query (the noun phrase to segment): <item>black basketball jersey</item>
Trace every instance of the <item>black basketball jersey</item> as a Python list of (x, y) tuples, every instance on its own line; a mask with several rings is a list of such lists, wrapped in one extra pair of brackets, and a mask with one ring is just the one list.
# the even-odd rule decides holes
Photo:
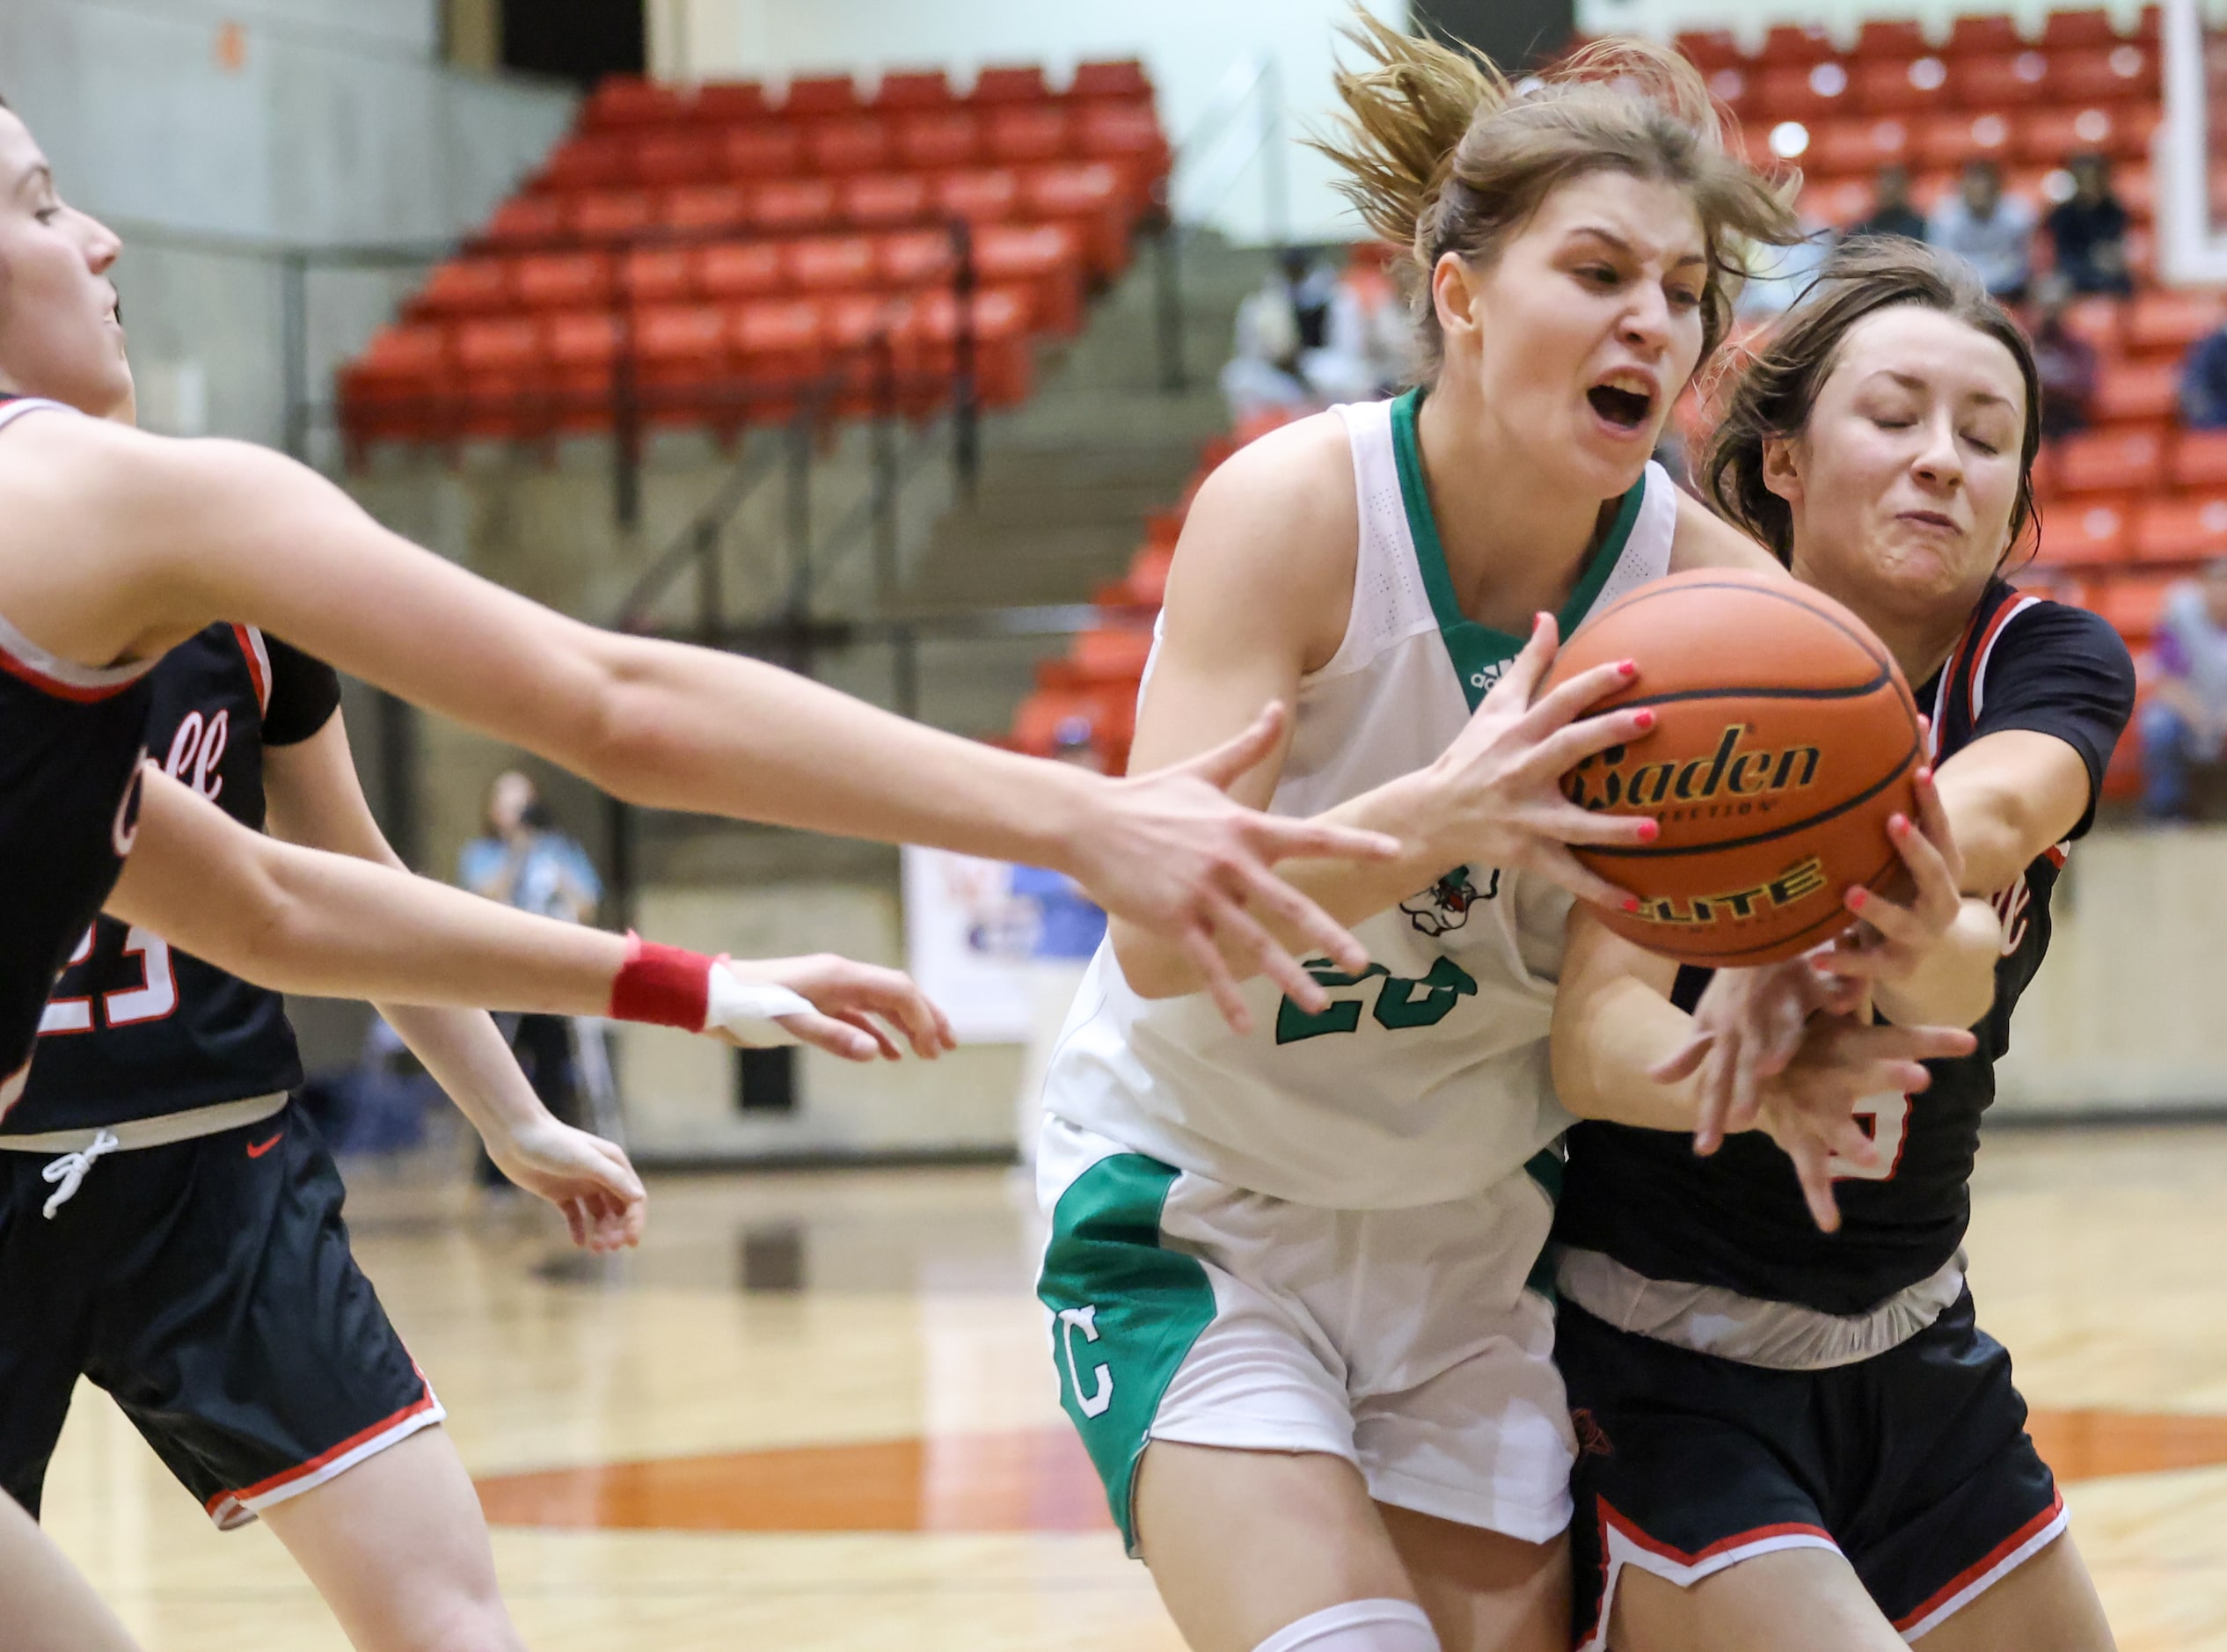
[[(298, 1052), (280, 994), (240, 980), (140, 929), (103, 916), (80, 936), (40, 1020), (38, 1052), (22, 1099), (0, 1127), (0, 1134), (90, 1128), (294, 1088), (302, 1079)], [(198, 791), (244, 825), (260, 830), (265, 820), (262, 749), (304, 741), (325, 725), (339, 703), (338, 680), (331, 668), (248, 626), (217, 624), (165, 654), (150, 676), (151, 702), (144, 724), (148, 754), (170, 775)]]
[[(47, 993), (76, 943), (113, 888), (135, 830), (142, 737), (150, 697), (149, 662), (109, 669), (90, 669), (50, 655), (0, 618), (0, 1119), (12, 1119)], [(0, 432), (19, 417), (44, 413), (78, 416), (58, 404), (0, 395)]]
[[(2091, 807), (2066, 841), (2039, 857), (1995, 902), (2004, 929), (1995, 998), (1970, 1057), (1931, 1063), (1931, 1086), (1915, 1097), (1879, 1098), (1866, 1124), (1880, 1151), (1877, 1166), (1836, 1165), (1842, 1229), (1829, 1235), (1814, 1228), (1789, 1160), (1759, 1131), (1733, 1137), (1706, 1159), (1692, 1153), (1690, 1136), (1588, 1121), (1574, 1127), (1554, 1234), (1563, 1244), (1605, 1253), (1649, 1278), (1709, 1284), (1841, 1315), (1862, 1312), (1933, 1273), (1953, 1257), (1969, 1222), (1968, 1187), (1982, 1114), (1995, 1096), (1993, 1064), (2009, 1049), (2011, 1013), (2045, 955), (2050, 932), (2049, 901), (2072, 839), (2085, 834), (2111, 752), (2133, 709), (2135, 675), (2125, 645), (2107, 622), (2086, 611), (2022, 595), (1997, 581), (1985, 592), (1949, 662), (1917, 698), (1931, 713), (1937, 764), (1983, 735), (2015, 728), (2062, 737), (2081, 755), (2091, 777)], [(1681, 968), (1673, 998), (1691, 1009), (1712, 972)]]

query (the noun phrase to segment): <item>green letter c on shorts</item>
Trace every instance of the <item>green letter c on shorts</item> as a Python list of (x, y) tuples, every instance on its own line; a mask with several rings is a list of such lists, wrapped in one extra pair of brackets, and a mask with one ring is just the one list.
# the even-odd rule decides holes
[(1132, 1508), (1135, 1473), (1165, 1390), (1216, 1310), (1212, 1285), (1199, 1261), (1161, 1246), (1161, 1213), (1179, 1169), (1143, 1155), (1121, 1152), (1099, 1160), (1068, 1187), (1057, 1201), (1037, 1294), (1053, 1315), (1053, 1350), (1062, 1400), (1104, 1483), (1114, 1517), (1131, 1553), (1136, 1549)]

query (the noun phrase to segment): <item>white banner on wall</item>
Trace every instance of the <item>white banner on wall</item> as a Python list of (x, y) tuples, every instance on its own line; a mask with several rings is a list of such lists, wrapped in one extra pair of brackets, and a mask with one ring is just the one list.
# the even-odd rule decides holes
[(909, 844), (902, 850), (903, 903), (908, 969), (925, 993), (944, 1009), (961, 1042), (1026, 1042), (1033, 1023), (1032, 955), (1040, 925), (1035, 903), (1014, 895), (1012, 866)]

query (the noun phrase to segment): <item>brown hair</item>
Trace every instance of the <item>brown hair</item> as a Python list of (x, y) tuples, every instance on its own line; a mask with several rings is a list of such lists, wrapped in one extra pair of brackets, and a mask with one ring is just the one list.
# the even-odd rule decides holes
[(1449, 252), (1472, 262), (1488, 262), (1560, 184), (1607, 169), (1678, 186), (1692, 195), (1707, 242), (1710, 267), (1704, 295), (1704, 358), (1723, 337), (1729, 322), (1732, 288), (1742, 273), (1739, 239), (1784, 245), (1801, 238), (1787, 186), (1783, 192), (1727, 150), (1721, 116), (1695, 68), (1670, 50), (1632, 39), (1596, 41), (1548, 73), (1515, 86), (1487, 60), (1471, 52), (1409, 36), (1362, 12), (1343, 32), (1370, 62), (1335, 77), (1345, 111), (1334, 133), (1308, 140), (1347, 173), (1339, 187), (1374, 234), (1405, 251), (1421, 380), (1435, 377), (1443, 347), (1428, 280), (1440, 258)]
[(1793, 436), (1804, 428), (1849, 332), (1867, 317), (1896, 306), (1915, 305), (1946, 314), (2004, 345), (2018, 366), (2026, 392), (2019, 483), (2005, 555), (2040, 519), (2032, 475), (2041, 441), (2041, 390), (2031, 344), (2021, 329), (1965, 261), (1910, 239), (1866, 237), (1836, 251), (1722, 393), (1723, 412), (1696, 472), (1704, 494), (1716, 512), (1760, 540), (1785, 563), (1792, 559), (1792, 509), (1764, 483), (1764, 438)]

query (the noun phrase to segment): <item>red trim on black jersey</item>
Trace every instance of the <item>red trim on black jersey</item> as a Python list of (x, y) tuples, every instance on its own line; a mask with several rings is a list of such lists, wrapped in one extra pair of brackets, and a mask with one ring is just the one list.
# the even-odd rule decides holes
[(235, 623), (231, 627), (244, 658), (259, 711), (267, 713), (269, 708), (272, 691), (271, 672), (267, 654), (259, 632), (249, 626)]
[(143, 669), (119, 681), (94, 684), (71, 683), (48, 674), (35, 664), (22, 658), (0, 640), (0, 669), (42, 692), (59, 698), (78, 703), (96, 703), (109, 699), (132, 687), (143, 674)]

